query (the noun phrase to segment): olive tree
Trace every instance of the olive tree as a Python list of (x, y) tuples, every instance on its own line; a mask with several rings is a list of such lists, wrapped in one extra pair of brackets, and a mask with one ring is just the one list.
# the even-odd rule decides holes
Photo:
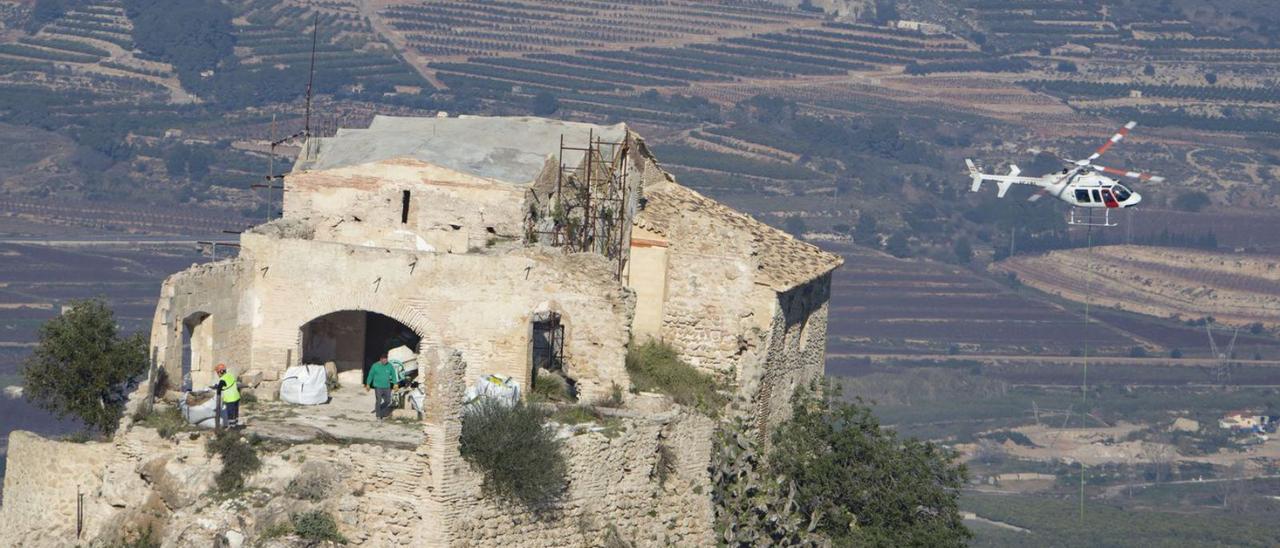
[(112, 312), (101, 299), (75, 301), (62, 315), (48, 321), (40, 328), (38, 345), (25, 362), (23, 369), (25, 397), (39, 407), (54, 413), (60, 418), (75, 416), (88, 428), (108, 435), (115, 430), (124, 408), (125, 398), (124, 390), (129, 381), (144, 373), (146, 368), (146, 342), (139, 333), (122, 339)]

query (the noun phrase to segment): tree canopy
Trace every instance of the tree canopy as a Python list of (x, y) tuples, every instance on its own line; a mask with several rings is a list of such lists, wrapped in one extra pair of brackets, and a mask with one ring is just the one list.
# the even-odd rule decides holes
[(798, 513), (805, 516), (819, 516), (816, 530), (840, 546), (964, 546), (970, 536), (958, 511), (958, 496), (968, 474), (963, 465), (954, 463), (955, 453), (930, 443), (913, 439), (899, 440), (893, 431), (882, 429), (868, 407), (839, 400), (834, 392), (828, 389), (816, 394), (800, 391), (794, 406), (793, 417), (774, 432), (769, 464), (770, 471), (793, 482)]
[(216, 0), (125, 0), (126, 11), (134, 26), (133, 39), (139, 49), (172, 64), (178, 72), (185, 86), (198, 79), (201, 71), (213, 69), (224, 59), (232, 55), (235, 42), (231, 20), (232, 13), (229, 7)]
[(928, 442), (898, 439), (892, 431), (883, 429), (866, 406), (840, 400), (837, 392), (825, 386), (818, 390), (799, 390), (793, 402), (793, 417), (775, 427), (771, 445), (766, 451), (740, 418), (720, 425), (713, 454), (712, 477), (717, 536), (721, 545), (739, 547), (766, 545), (806, 547), (819, 546), (963, 546), (971, 537), (958, 511), (958, 498), (968, 473), (954, 453)]
[(81, 420), (87, 428), (106, 434), (115, 430), (124, 408), (126, 384), (146, 370), (146, 343), (140, 333), (123, 339), (119, 334), (113, 313), (101, 299), (74, 301), (63, 314), (48, 321), (40, 328), (38, 345), (25, 362), (23, 369), (25, 397), (37, 406), (55, 413), (60, 418), (73, 416)]

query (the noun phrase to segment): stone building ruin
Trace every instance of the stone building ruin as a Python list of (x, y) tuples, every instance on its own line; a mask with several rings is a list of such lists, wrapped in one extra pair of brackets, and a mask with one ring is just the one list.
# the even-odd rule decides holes
[(793, 387), (821, 374), (830, 273), (841, 260), (676, 183), (659, 165), (641, 138), (623, 124), (602, 126), (534, 118), (472, 117), (440, 118), (377, 117), (368, 129), (340, 130), (335, 137), (310, 139), (286, 181), (283, 217), (243, 233), (239, 257), (193, 267), (165, 280), (151, 333), (158, 359), (170, 379), (188, 378), (197, 386), (208, 384), (215, 361), (230, 363), (243, 372), (262, 372), (268, 395), (286, 366), (334, 361), (342, 370), (369, 364), (386, 348), (372, 348), (374, 340), (399, 339), (429, 356), (457, 350), (468, 364), (467, 376), (501, 372), (528, 387), (533, 376), (534, 332), (539, 322), (555, 317), (563, 330), (563, 368), (587, 400), (605, 396), (613, 384), (627, 386), (623, 359), (629, 339), (657, 338), (670, 343), (694, 366), (728, 379), (754, 407), (761, 426), (784, 411)]
[[(343, 485), (358, 486), (394, 475), (410, 479), (358, 496), (340, 495), (331, 502), (360, 545), (599, 545), (610, 531), (645, 545), (713, 543), (709, 474), (713, 421), (654, 394), (630, 394), (625, 356), (632, 341), (655, 339), (671, 344), (688, 363), (725, 381), (741, 409), (761, 433), (786, 416), (794, 389), (822, 375), (831, 273), (842, 260), (678, 184), (660, 165), (641, 137), (624, 124), (596, 125), (522, 117), (376, 117), (367, 129), (342, 129), (333, 137), (309, 139), (285, 183), (283, 216), (242, 233), (238, 257), (193, 266), (164, 280), (150, 336), (167, 388), (209, 385), (215, 363), (226, 363), (266, 398), (277, 393), (282, 373), (291, 365), (332, 362), (343, 372), (366, 367), (392, 340), (416, 350), (427, 397), (421, 444), (403, 447), (296, 445), (287, 451), (343, 471)], [(625, 424), (617, 436), (577, 435), (566, 440), (569, 484), (554, 518), (540, 517), (481, 496), (479, 476), (460, 458), (457, 446), (466, 383), (482, 374), (508, 374), (524, 389), (536, 381), (535, 366), (557, 369), (574, 383), (580, 402), (600, 401), (621, 388), (627, 402), (609, 413)], [(167, 477), (203, 458), (184, 441), (169, 443), (128, 425), (127, 417), (115, 441), (94, 459), (78, 448), (70, 477), (38, 477), (54, 442), (16, 436), (11, 444), (0, 543), (66, 533), (67, 521), (40, 518), (77, 512), (61, 494), (90, 492), (87, 527), (102, 536), (145, 513)], [(164, 545), (203, 542), (239, 517), (216, 513), (183, 530), (165, 529)], [(658, 486), (653, 473), (662, 446), (675, 454), (674, 478)], [(290, 471), (303, 461), (280, 455), (269, 464)], [(170, 516), (186, 515), (183, 505), (165, 503)], [(280, 478), (261, 477), (263, 489), (274, 489)], [(398, 523), (394, 537), (377, 523)], [(58, 493), (57, 501), (41, 497), (40, 491)]]

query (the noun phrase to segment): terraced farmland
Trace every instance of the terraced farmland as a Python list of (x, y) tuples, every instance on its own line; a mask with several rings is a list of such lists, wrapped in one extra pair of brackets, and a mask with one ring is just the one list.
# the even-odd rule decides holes
[(415, 50), (434, 59), (450, 58), (460, 60), (470, 57), (571, 51), (580, 49), (636, 47), (658, 43), (681, 44), (710, 41), (726, 35), (745, 35), (820, 21), (820, 16), (762, 3), (710, 3), (686, 1), (663, 3), (578, 0), (568, 2), (487, 0), (463, 3), (444, 0), (388, 3), (377, 14)]
[(1080, 313), (1024, 297), (991, 281), (956, 268), (928, 262), (902, 260), (856, 248), (830, 246), (830, 250), (844, 254), (846, 265), (833, 275), (833, 301), (831, 306), (828, 351), (835, 357), (852, 353), (922, 353), (1035, 354), (1064, 355), (1089, 347), (1090, 352), (1118, 353), (1141, 343), (1129, 335), (1110, 326), (1094, 322), (1086, 326)]
[(1239, 325), (1259, 322), (1269, 326), (1280, 326), (1280, 257), (1272, 256), (1240, 255), (1176, 249), (1129, 246), (1094, 247), (1092, 254), (1083, 249), (1056, 251), (1045, 255), (1015, 257), (992, 266), (995, 270), (1015, 273), (1026, 285), (1081, 303), (1087, 295), (1096, 304), (1158, 316), (1190, 319), (1211, 316), (1221, 322)]
[(65, 89), (91, 90), (100, 95), (119, 101), (136, 101), (140, 96), (162, 101), (187, 102), (192, 100), (179, 85), (169, 65), (134, 54), (133, 27), (119, 0), (95, 0), (67, 12), (29, 36), (19, 38), (16, 42), (0, 44), (0, 84), (30, 82), (32, 73), (40, 72), (45, 85), (56, 90)]
[(238, 17), (234, 20), (236, 36), (236, 55), (249, 73), (278, 74), (277, 78), (298, 85), (303, 83), (310, 63), (312, 45), (311, 34), (313, 22), (318, 30), (316, 53), (316, 90), (321, 93), (331, 93), (358, 88), (374, 88), (391, 92), (395, 86), (410, 86), (419, 92), (432, 90), (432, 86), (399, 57), (391, 45), (384, 41), (360, 11), (358, 2), (337, 0), (316, 3), (297, 0), (244, 0), (233, 5)]

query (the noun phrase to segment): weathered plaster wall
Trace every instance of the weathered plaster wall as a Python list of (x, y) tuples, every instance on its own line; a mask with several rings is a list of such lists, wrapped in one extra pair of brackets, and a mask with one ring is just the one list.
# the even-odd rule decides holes
[(630, 256), (626, 266), (625, 278), (628, 287), (636, 293), (636, 310), (633, 325), (633, 333), (638, 340), (653, 339), (660, 339), (667, 293), (668, 260), (667, 255), (668, 241), (660, 235), (637, 227), (633, 231), (630, 246)]
[(246, 371), (250, 360), (251, 327), (243, 309), (247, 303), (242, 300), (248, 283), (244, 276), (249, 264), (245, 260), (236, 258), (196, 266), (170, 276), (162, 285), (152, 328), (151, 342), (156, 352), (158, 363), (162, 365), (168, 386), (180, 390), (183, 378), (182, 363), (191, 349), (183, 349), (183, 332), (186, 319), (207, 316), (204, 321), (209, 338), (204, 359), (192, 363), (191, 377), (195, 387), (206, 386), (212, 382), (213, 374), (211, 367), (222, 361), (235, 371)]
[[(633, 307), (632, 295), (613, 280), (610, 263), (592, 254), (565, 255), (556, 250), (518, 249), (507, 253), (454, 255), (363, 247), (245, 233), (240, 257), (226, 266), (198, 268), (170, 278), (156, 314), (159, 323), (203, 311), (215, 318), (214, 360), (225, 361), (236, 371), (262, 370), (268, 394), (274, 393), (274, 382), (287, 365), (301, 362), (301, 327), (316, 318), (335, 311), (360, 310), (384, 314), (414, 329), (423, 339), (423, 349), (451, 347), (460, 350), (471, 367), (470, 376), (496, 372), (513, 376), (528, 389), (532, 313), (543, 308), (559, 312), (565, 325), (566, 372), (578, 381), (582, 394), (590, 399), (606, 396), (612, 384), (627, 385), (623, 362)], [(158, 345), (164, 346), (159, 359), (170, 373), (180, 372), (179, 333), (160, 324), (152, 328)]]
[[(365, 233), (357, 232), (340, 241), (362, 244), (401, 248), (414, 241), (396, 231), (420, 235), (440, 251), (463, 252), (467, 249), (441, 249), (449, 232), (462, 231), (468, 248), (483, 248), (491, 238), (523, 238), (526, 190), (522, 186), (481, 178), (412, 159), (403, 159), (317, 172), (303, 172), (286, 177), (285, 216), (290, 218), (313, 217), (347, 218), (358, 217), (363, 226), (370, 227)], [(402, 222), (405, 190), (409, 192), (408, 222)], [(334, 231), (334, 237), (345, 236), (344, 232)]]

